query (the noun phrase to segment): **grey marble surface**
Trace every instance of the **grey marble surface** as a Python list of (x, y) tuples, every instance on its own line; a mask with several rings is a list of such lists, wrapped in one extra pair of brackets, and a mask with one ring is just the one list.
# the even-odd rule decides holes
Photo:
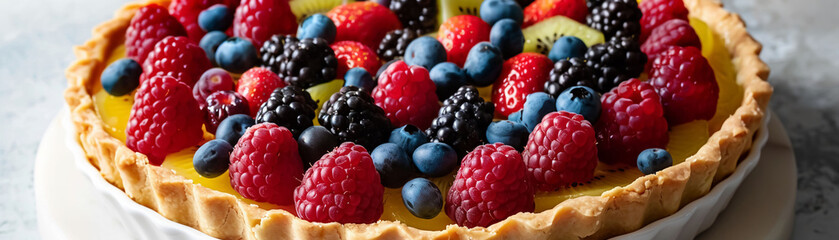
[[(799, 176), (794, 239), (834, 239), (839, 238), (839, 157), (839, 78), (839, 49), (835, 46), (839, 37), (839, 29), (835, 26), (839, 18), (834, 9), (839, 9), (839, 0), (724, 0), (728, 9), (740, 13), (755, 37), (764, 44), (763, 58), (772, 68), (770, 81), (776, 89), (771, 105), (786, 126), (795, 148)], [(0, 79), (0, 239), (38, 239), (38, 233), (32, 181), (33, 163), (38, 143), (49, 121), (63, 105), (62, 91), (66, 84), (63, 74), (64, 69), (73, 59), (72, 46), (80, 44), (90, 37), (90, 30), (99, 23), (111, 17), (112, 12), (128, 0), (29, 0), (25, 1), (3, 0), (0, 4)]]

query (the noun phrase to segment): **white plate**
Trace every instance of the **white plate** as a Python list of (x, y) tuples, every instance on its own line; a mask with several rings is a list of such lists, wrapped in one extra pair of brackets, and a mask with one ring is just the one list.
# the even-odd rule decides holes
[[(65, 109), (60, 112), (46, 131), (37, 153), (35, 171), (35, 190), (39, 225), (43, 239), (210, 239), (212, 238), (194, 229), (171, 221), (128, 198), (122, 191), (105, 181), (96, 169), (87, 162), (80, 147), (68, 133), (72, 127), (69, 123)], [(760, 149), (771, 134), (772, 139), (763, 152), (762, 160), (758, 159), (762, 151), (754, 151), (747, 157), (730, 177), (716, 185), (706, 196), (687, 205), (675, 214), (650, 224), (636, 232), (616, 237), (616, 239), (692, 239), (705, 229), (711, 228), (697, 238), (702, 239), (741, 239), (745, 236), (756, 239), (788, 238), (792, 224), (792, 212), (795, 195), (795, 174), (794, 159), (788, 138), (779, 122), (774, 117), (770, 127), (763, 126), (756, 137), (754, 149)], [(732, 208), (720, 214), (730, 198)], [(745, 178), (753, 168), (755, 173)], [(711, 225), (715, 220), (721, 224)], [(741, 182), (743, 187), (736, 189)], [(770, 189), (764, 186), (777, 186)]]

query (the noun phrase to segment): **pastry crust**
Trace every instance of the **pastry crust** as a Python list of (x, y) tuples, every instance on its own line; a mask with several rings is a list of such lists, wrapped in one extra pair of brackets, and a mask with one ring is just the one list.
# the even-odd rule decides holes
[(653, 221), (672, 214), (685, 205), (707, 193), (714, 184), (725, 178), (734, 171), (740, 158), (750, 150), (753, 136), (760, 124), (773, 90), (766, 80), (769, 73), (767, 65), (758, 58), (762, 46), (747, 33), (744, 24), (738, 15), (725, 11), (717, 0), (683, 0), (691, 15), (706, 22), (713, 31), (723, 36), (737, 73), (737, 79), (744, 89), (744, 97), (741, 105), (694, 155), (683, 162), (652, 175), (640, 177), (627, 186), (614, 188), (598, 196), (587, 196), (566, 200), (553, 208), (539, 213), (519, 213), (489, 227), (468, 228), (452, 225), (441, 231), (420, 230), (398, 222), (380, 220), (372, 224), (311, 223), (298, 218), (283, 209), (266, 210), (238, 199), (231, 195), (206, 188), (167, 169), (150, 165), (145, 155), (133, 152), (123, 143), (106, 132), (93, 104), (92, 95), (99, 82), (99, 77), (111, 52), (124, 42), (124, 33), (135, 11), (142, 6), (152, 2), (168, 7), (169, 0), (147, 0), (146, 2), (129, 4), (116, 12), (114, 18), (96, 27), (91, 40), (74, 49), (78, 60), (67, 69), (68, 87), (65, 92), (65, 98), (70, 110), (70, 116), (77, 132), (78, 140), (91, 164), (99, 170), (103, 178), (124, 191), (133, 200), (158, 212), (165, 217), (221, 239), (394, 239), (399, 238), (422, 239), (600, 239), (634, 231)]

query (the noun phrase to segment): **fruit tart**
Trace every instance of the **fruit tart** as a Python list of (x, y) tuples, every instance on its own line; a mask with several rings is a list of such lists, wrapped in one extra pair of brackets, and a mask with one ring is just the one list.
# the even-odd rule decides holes
[(764, 116), (773, 89), (766, 81), (769, 69), (758, 57), (761, 47), (746, 31), (741, 19), (712, 0), (538, 0), (432, 1), (414, 0), (344, 1), (320, 0), (146, 0), (126, 5), (93, 31), (93, 39), (74, 49), (78, 59), (68, 69), (65, 95), (76, 136), (89, 161), (107, 180), (130, 198), (169, 219), (221, 239), (357, 238), (362, 239), (431, 238), (600, 239), (631, 232), (672, 213), (702, 196), (736, 169), (740, 159), (752, 149), (752, 139)]

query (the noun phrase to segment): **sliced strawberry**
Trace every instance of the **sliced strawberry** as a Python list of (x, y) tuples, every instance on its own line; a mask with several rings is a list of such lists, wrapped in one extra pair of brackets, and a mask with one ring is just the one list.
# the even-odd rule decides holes
[(480, 42), (489, 41), (490, 26), (480, 18), (472, 15), (460, 15), (450, 18), (440, 26), (438, 33), (437, 38), (447, 51), (447, 61), (454, 63), (462, 67), (469, 52), (474, 45)]
[(500, 75), (493, 86), (492, 95), (492, 100), (496, 107), (495, 110), (496, 114), (506, 116), (521, 109), (526, 99), (526, 96), (532, 93), (543, 91), (545, 82), (549, 79), (550, 72), (553, 66), (553, 62), (549, 58), (544, 55), (536, 53), (522, 53), (505, 61)]

